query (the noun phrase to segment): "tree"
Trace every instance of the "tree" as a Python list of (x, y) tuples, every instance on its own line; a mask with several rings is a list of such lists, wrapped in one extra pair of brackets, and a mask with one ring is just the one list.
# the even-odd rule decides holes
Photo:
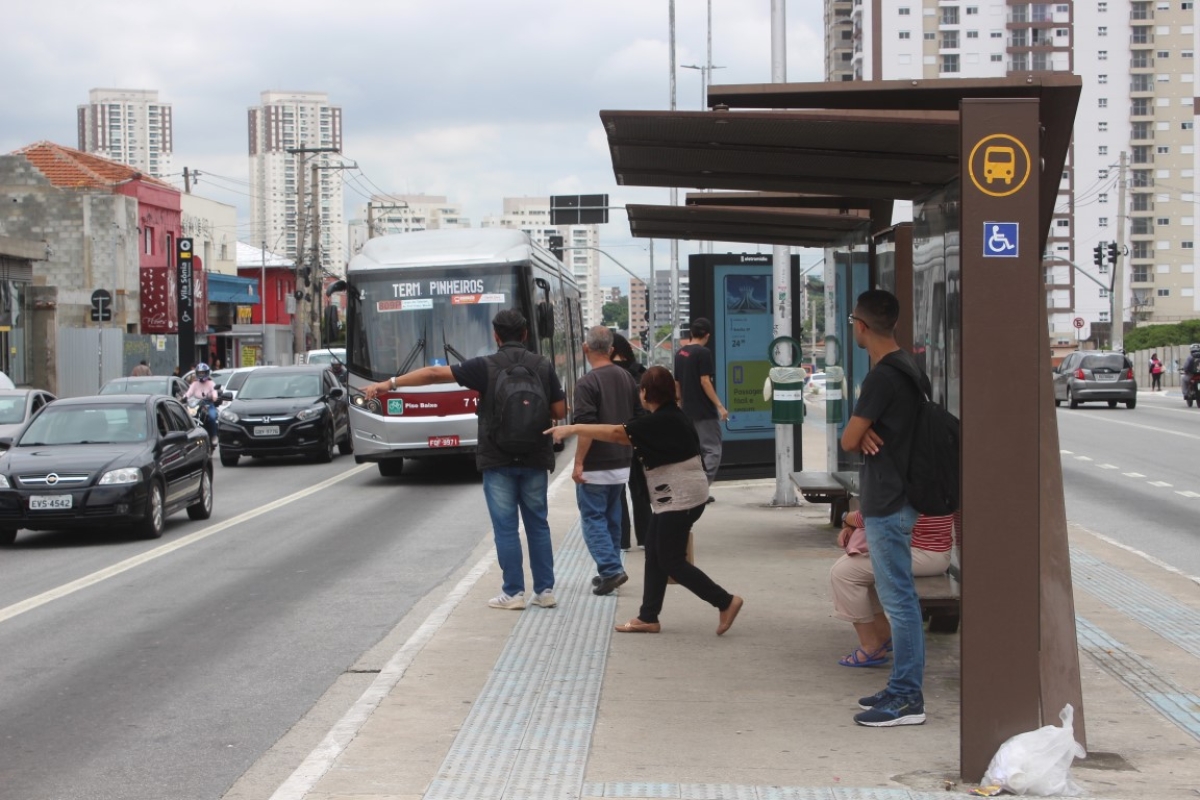
[(606, 326), (617, 328), (619, 330), (627, 330), (629, 322), (628, 315), (628, 305), (626, 301), (622, 300), (607, 302), (602, 306), (602, 324)]

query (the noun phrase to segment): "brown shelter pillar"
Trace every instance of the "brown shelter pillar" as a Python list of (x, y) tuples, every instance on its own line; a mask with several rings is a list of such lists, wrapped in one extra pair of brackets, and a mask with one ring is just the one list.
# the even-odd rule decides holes
[(1048, 346), (1039, 236), (1039, 104), (1036, 99), (964, 100), (961, 105), (961, 174), (962, 352), (988, 357), (965, 357), (961, 366), (963, 518), (961, 772), (965, 780), (979, 781), (999, 745), (1012, 735), (1040, 727), (1040, 491), (1039, 415), (1042, 354)]

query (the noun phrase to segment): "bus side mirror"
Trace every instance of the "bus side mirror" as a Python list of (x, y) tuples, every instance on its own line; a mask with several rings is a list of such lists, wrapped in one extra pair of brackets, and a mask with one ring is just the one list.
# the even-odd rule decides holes
[(325, 295), (328, 297), (335, 293), (345, 291), (347, 288), (347, 284), (345, 280), (339, 279), (328, 286), (325, 291)]
[(552, 337), (554, 330), (554, 317), (552, 309), (549, 303), (543, 301), (538, 304), (537, 311), (537, 322), (540, 337), (547, 338)]

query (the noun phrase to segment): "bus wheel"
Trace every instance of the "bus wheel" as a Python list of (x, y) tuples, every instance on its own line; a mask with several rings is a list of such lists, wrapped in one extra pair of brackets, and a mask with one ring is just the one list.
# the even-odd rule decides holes
[(386, 459), (378, 462), (378, 471), (382, 477), (397, 477), (402, 474), (403, 466), (403, 459), (398, 457)]

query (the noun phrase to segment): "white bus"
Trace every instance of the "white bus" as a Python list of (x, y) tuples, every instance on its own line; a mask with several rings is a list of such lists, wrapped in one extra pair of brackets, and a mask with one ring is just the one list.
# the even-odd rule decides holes
[(377, 463), (381, 476), (400, 475), (404, 458), (425, 458), (474, 452), (477, 441), (478, 394), (455, 383), (394, 390), (367, 402), (363, 387), (426, 366), (447, 366), (496, 351), (490, 320), (502, 309), (512, 308), (521, 312), (530, 323), (529, 347), (552, 360), (568, 399), (585, 366), (582, 351), (583, 330), (578, 287), (569, 269), (547, 250), (534, 244), (524, 232), (499, 229), (450, 229), (371, 238), (349, 264), (345, 280), (331, 286), (329, 292), (346, 290), (346, 357), (355, 461)]

